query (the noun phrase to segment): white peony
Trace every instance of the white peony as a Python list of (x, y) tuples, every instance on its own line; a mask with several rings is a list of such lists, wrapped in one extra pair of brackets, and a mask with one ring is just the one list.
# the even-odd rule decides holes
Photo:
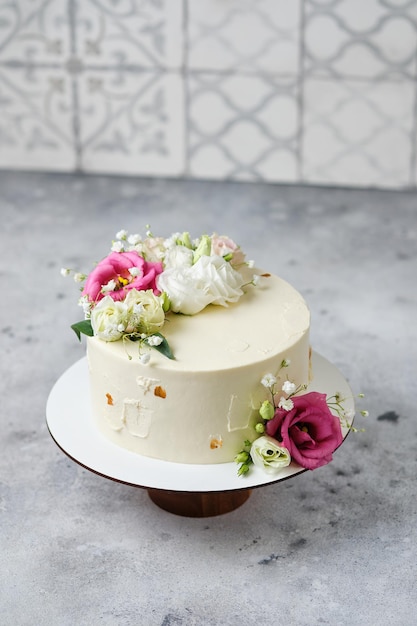
[(91, 323), (95, 335), (105, 341), (116, 341), (121, 338), (125, 329), (127, 321), (127, 308), (124, 302), (114, 301), (110, 296), (106, 296), (101, 299), (91, 312)]
[(236, 302), (243, 294), (242, 287), (244, 280), (240, 273), (233, 269), (229, 263), (219, 256), (201, 256), (193, 266), (172, 267), (167, 269), (157, 277), (158, 289), (167, 293), (171, 303), (171, 309), (175, 312), (191, 315), (198, 313), (210, 304), (225, 306), (230, 302)]

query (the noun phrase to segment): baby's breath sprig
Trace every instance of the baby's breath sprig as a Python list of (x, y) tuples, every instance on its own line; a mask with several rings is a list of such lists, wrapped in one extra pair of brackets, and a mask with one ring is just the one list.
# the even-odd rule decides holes
[(71, 275), (73, 276), (73, 278), (74, 282), (79, 283), (80, 283), (84, 282), (87, 277), (87, 275), (83, 273), (74, 270), (70, 268), (61, 268), (60, 272), (63, 277), (67, 277)]
[[(156, 332), (151, 334), (133, 332), (122, 335), (122, 339), (124, 348), (129, 360), (133, 359), (127, 348), (126, 341), (130, 341), (138, 344), (138, 351), (139, 361), (143, 364), (147, 364), (150, 359), (149, 348), (154, 348), (164, 356), (172, 360), (176, 360), (165, 337), (160, 333)], [(145, 347), (146, 351), (142, 352)]]
[[(327, 406), (338, 415), (342, 427), (347, 429), (352, 432), (365, 432), (364, 428), (359, 429), (353, 426), (353, 420), (356, 413), (352, 410), (346, 410), (343, 404), (349, 398), (343, 396), (340, 392), (336, 392), (334, 395), (327, 398)], [(366, 410), (361, 410), (360, 415), (366, 418), (370, 413)], [(363, 393), (359, 393), (356, 397), (361, 399), (365, 397)]]

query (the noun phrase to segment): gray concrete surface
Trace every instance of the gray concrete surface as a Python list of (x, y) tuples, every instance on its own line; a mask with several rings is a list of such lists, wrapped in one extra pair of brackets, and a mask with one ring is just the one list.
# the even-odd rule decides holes
[[(416, 403), (417, 345), (416, 304), (417, 270), (417, 193), (389, 192), (210, 183), (0, 172), (0, 188), (2, 305), (0, 309), (1, 362), (0, 551), (0, 622), (5, 625), (114, 626), (227, 626), (264, 624), (352, 626), (383, 624), (412, 626), (417, 608), (417, 436)], [(314, 348), (335, 363), (345, 374), (355, 391), (367, 394), (362, 406), (370, 411), (369, 418), (356, 420), (367, 432), (350, 435), (330, 465), (285, 482), (258, 489), (240, 509), (224, 516), (202, 519), (180, 518), (156, 508), (145, 491), (96, 476), (68, 459), (52, 441), (45, 423), (45, 402), (56, 379), (85, 352), (68, 326), (79, 318), (76, 287), (59, 275), (62, 265), (87, 270), (107, 252), (107, 244), (119, 228), (143, 232), (148, 221), (155, 232), (167, 235), (176, 230), (190, 230), (194, 236), (214, 230), (232, 235), (258, 264), (288, 279), (305, 295), (312, 312), (312, 341)]]

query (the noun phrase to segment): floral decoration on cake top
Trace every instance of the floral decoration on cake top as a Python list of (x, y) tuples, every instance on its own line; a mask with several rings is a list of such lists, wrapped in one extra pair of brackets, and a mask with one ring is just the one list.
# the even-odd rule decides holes
[(84, 284), (79, 302), (84, 312), (84, 320), (71, 325), (78, 337), (84, 334), (106, 341), (129, 339), (139, 343), (139, 357), (144, 364), (149, 360), (149, 353), (144, 348), (153, 347), (169, 358), (175, 358), (162, 332), (167, 312), (196, 315), (209, 305), (225, 306), (237, 302), (244, 293), (244, 286), (257, 283), (259, 276), (251, 275), (249, 279), (242, 274), (253, 266), (252, 262), (245, 261), (245, 255), (237, 244), (229, 237), (217, 234), (205, 235), (193, 240), (188, 232), (176, 233), (167, 238), (157, 237), (148, 230), (144, 239), (139, 234), (130, 234), (124, 229), (117, 233), (109, 254), (95, 266), (88, 275), (65, 268), (60, 271), (64, 275), (74, 274), (75, 281)]

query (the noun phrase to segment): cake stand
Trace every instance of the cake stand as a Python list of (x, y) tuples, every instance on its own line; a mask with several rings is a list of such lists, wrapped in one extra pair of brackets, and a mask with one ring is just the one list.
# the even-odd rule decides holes
[[(252, 489), (288, 479), (303, 473), (305, 469), (293, 463), (278, 474), (270, 475), (252, 465), (249, 474), (241, 477), (237, 476), (237, 466), (235, 462), (206, 465), (172, 463), (138, 455), (122, 448), (107, 440), (94, 425), (90, 407), (88, 367), (85, 356), (67, 369), (54, 385), (48, 398), (46, 409), (47, 426), (53, 439), (60, 449), (81, 466), (99, 475), (118, 482), (146, 489), (152, 501), (164, 510), (180, 515), (191, 517), (207, 517), (230, 512), (240, 506), (249, 498)], [(345, 409), (354, 411), (354, 401), (349, 385), (336, 367), (318, 353), (313, 353), (312, 362), (314, 379), (309, 386), (309, 391), (316, 391), (332, 395), (338, 391), (346, 398)], [(343, 428), (343, 438), (347, 436), (349, 429)]]

